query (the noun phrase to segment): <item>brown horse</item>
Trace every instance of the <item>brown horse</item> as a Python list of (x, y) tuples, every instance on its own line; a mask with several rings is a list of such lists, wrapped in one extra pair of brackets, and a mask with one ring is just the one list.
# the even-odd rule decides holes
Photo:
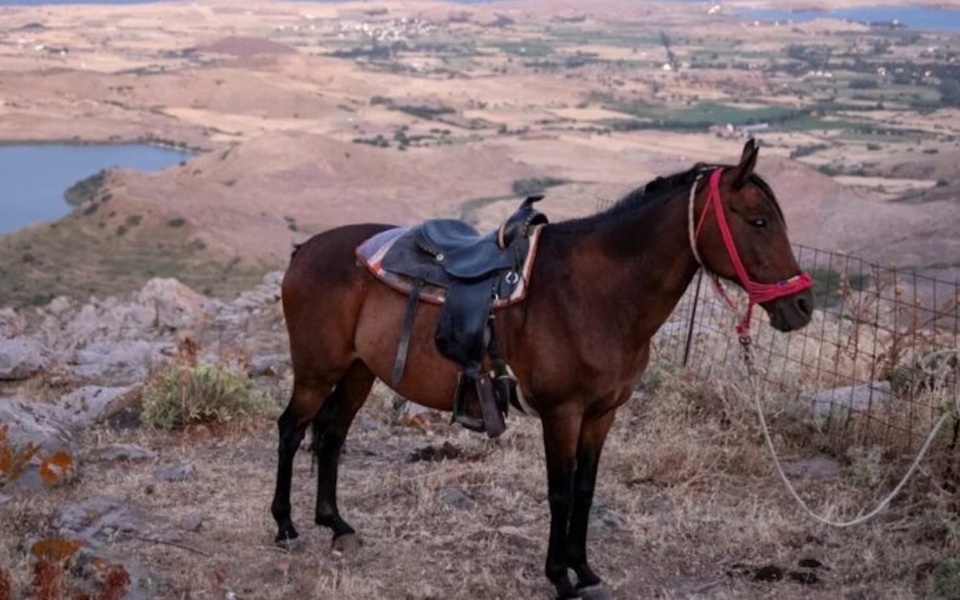
[[(797, 330), (810, 322), (813, 306), (809, 278), (801, 272), (790, 246), (783, 215), (769, 186), (753, 172), (759, 148), (750, 140), (738, 165), (726, 167), (696, 165), (690, 170), (650, 182), (605, 211), (585, 218), (544, 225), (524, 302), (496, 310), (495, 333), (499, 350), (515, 375), (523, 398), (542, 420), (551, 521), (545, 573), (561, 598), (608, 598), (611, 592), (588, 564), (586, 546), (587, 526), (601, 452), (617, 408), (629, 399), (638, 376), (648, 364), (651, 339), (674, 308), (699, 268), (739, 285), (767, 312), (772, 326), (781, 331)], [(336, 228), (312, 237), (295, 252), (282, 284), (282, 302), (290, 339), (295, 390), (279, 421), (279, 462), (272, 513), (278, 525), (278, 544), (297, 537), (291, 518), (290, 493), (293, 460), (308, 425), (313, 424), (318, 473), (315, 523), (332, 529), (334, 547), (346, 548), (359, 544), (354, 530), (339, 514), (336, 499), (338, 464), (345, 435), (377, 378), (390, 382), (407, 299), (359, 265), (355, 252), (359, 244), (392, 225), (364, 224)], [(433, 339), (440, 307), (423, 303), (418, 310), (409, 343), (406, 373), (394, 391), (422, 406), (450, 412), (460, 367), (439, 355)], [(574, 586), (568, 568), (577, 575)]]

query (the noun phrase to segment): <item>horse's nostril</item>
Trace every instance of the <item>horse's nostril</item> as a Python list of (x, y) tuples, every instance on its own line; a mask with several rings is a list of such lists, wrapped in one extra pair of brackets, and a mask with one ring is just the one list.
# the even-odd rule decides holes
[(810, 304), (806, 298), (799, 298), (797, 301), (797, 307), (803, 314), (808, 315), (812, 313), (812, 308)]

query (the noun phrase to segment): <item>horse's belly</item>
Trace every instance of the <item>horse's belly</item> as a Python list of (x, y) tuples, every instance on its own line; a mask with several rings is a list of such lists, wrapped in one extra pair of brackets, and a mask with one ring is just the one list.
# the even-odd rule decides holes
[(383, 382), (404, 398), (426, 407), (446, 411), (451, 410), (459, 371), (459, 366), (441, 356), (435, 347), (434, 334), (439, 313), (439, 306), (421, 303), (417, 308), (403, 370), (398, 384), (393, 381), (393, 373), (396, 364), (407, 298), (393, 290), (378, 284), (373, 286), (365, 300), (359, 317), (355, 336), (356, 354), (374, 373)]

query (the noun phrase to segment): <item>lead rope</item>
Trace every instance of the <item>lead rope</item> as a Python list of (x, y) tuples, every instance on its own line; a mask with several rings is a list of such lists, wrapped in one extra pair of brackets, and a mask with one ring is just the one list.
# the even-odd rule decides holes
[[(802, 509), (812, 518), (820, 523), (840, 528), (851, 527), (866, 522), (885, 510), (892, 500), (896, 498), (915, 473), (940, 430), (952, 415), (949, 411), (942, 415), (926, 439), (917, 456), (897, 486), (869, 513), (860, 515), (850, 521), (836, 521), (822, 516), (814, 512), (800, 496), (784, 471), (773, 443), (766, 420), (759, 391), (758, 376), (752, 353), (752, 339), (748, 330), (739, 333), (738, 340), (741, 346), (743, 359), (747, 369), (751, 395), (753, 399), (766, 445), (772, 457), (779, 476), (790, 494)], [(688, 228), (690, 247), (698, 264), (710, 277), (718, 294), (728, 309), (736, 313), (736, 305), (725, 291), (717, 276), (706, 269), (697, 249), (696, 240), (698, 231), (695, 222), (695, 197), (702, 174), (696, 178), (691, 188), (688, 207)], [(954, 416), (960, 419), (960, 391), (956, 391), (954, 401)]]
[(820, 523), (840, 528), (850, 527), (866, 522), (887, 508), (891, 501), (901, 492), (918, 468), (940, 430), (951, 416), (960, 416), (960, 393), (955, 394), (953, 415), (949, 411), (942, 415), (926, 439), (914, 461), (898, 484), (873, 510), (848, 521), (837, 521), (821, 516), (813, 511), (800, 496), (784, 471), (773, 444), (764, 414), (757, 381), (758, 377), (751, 350), (752, 340), (748, 337), (740, 337), (743, 359), (746, 366), (752, 395), (766, 445), (774, 461), (778, 474), (789, 492), (802, 509), (812, 518)]

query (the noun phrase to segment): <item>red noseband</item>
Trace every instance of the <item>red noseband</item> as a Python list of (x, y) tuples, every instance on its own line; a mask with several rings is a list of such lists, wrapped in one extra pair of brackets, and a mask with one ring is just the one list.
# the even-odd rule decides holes
[[(691, 231), (691, 244), (693, 252), (699, 263), (706, 270), (697, 250), (696, 244), (709, 211), (713, 208), (718, 227), (732, 265), (741, 284), (748, 294), (749, 304), (745, 314), (736, 327), (737, 333), (742, 337), (748, 336), (753, 307), (757, 304), (768, 302), (806, 290), (813, 285), (812, 277), (805, 272), (776, 283), (759, 283), (750, 279), (739, 255), (723, 209), (721, 193), (719, 187), (723, 169), (719, 167), (710, 173), (708, 196), (697, 225), (695, 233)], [(708, 271), (719, 293), (731, 307), (735, 309), (735, 305), (724, 290), (717, 275)], [(692, 228), (693, 207), (696, 189), (696, 182), (691, 193), (690, 215)]]

